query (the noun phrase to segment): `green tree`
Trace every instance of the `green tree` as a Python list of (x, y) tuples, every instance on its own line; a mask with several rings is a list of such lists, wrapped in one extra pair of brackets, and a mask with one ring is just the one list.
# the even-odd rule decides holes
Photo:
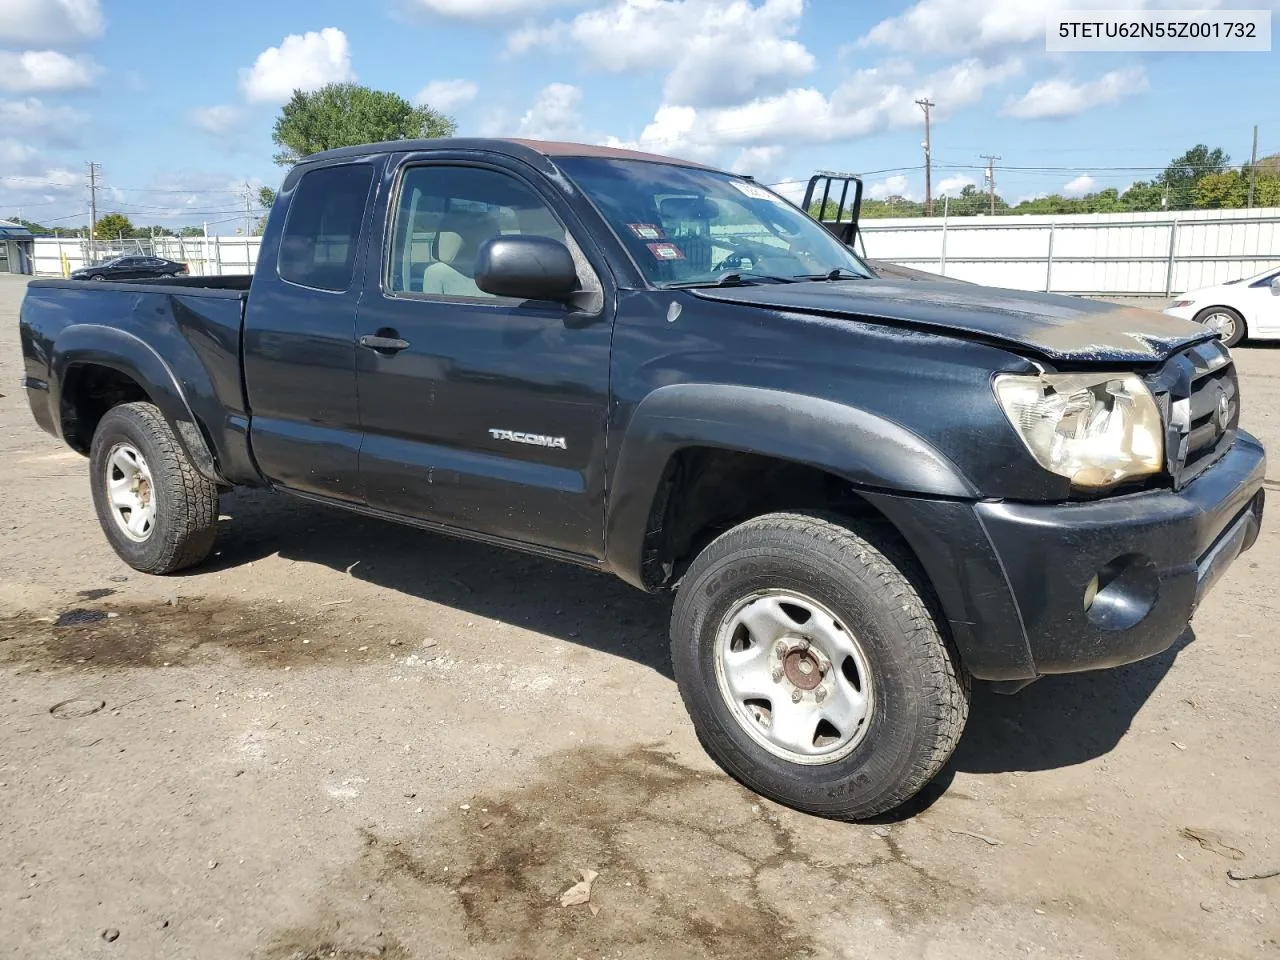
[(273, 127), (272, 139), (282, 150), (273, 157), (278, 164), (289, 165), (310, 154), (332, 148), (401, 139), (446, 137), (453, 134), (457, 125), (452, 118), (425, 105), (416, 107), (397, 94), (350, 83), (338, 83), (325, 86), (313, 92), (295, 91), (283, 108)]
[(1199, 178), (1195, 184), (1193, 197), (1194, 205), (1197, 209), (1216, 209), (1246, 207), (1248, 200), (1248, 178), (1236, 170), (1226, 170), (1218, 173), (1211, 173)]
[(98, 217), (96, 239), (105, 240), (117, 239), (120, 235), (132, 237), (134, 228), (131, 222), (124, 214), (117, 212), (112, 212)]
[(1123, 209), (1128, 212), (1157, 212), (1164, 208), (1166, 189), (1159, 182), (1139, 181), (1132, 184), (1120, 197)]
[(257, 219), (254, 231), (254, 235), (262, 235), (265, 231), (267, 221), (270, 210), (276, 199), (276, 191), (269, 187), (263, 186), (259, 189), (258, 198), (259, 205), (263, 212)]
[(1170, 209), (1189, 209), (1194, 205), (1196, 184), (1202, 177), (1213, 174), (1221, 174), (1227, 167), (1231, 157), (1221, 148), (1210, 149), (1204, 144), (1198, 144), (1169, 163), (1158, 182), (1168, 189), (1169, 205)]
[(181, 228), (179, 232), (179, 236), (184, 237), (204, 237), (204, 229), (200, 226), (187, 225)]
[(24, 227), (34, 235), (39, 236), (53, 236), (53, 229), (36, 222), (27, 220), (17, 216), (14, 216), (6, 218), (12, 223), (16, 223)]

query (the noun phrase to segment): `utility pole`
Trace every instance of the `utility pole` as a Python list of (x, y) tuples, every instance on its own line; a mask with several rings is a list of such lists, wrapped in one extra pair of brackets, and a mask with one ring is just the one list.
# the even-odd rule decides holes
[(915, 102), (924, 112), (924, 126), (925, 136), (923, 144), (925, 164), (925, 216), (932, 217), (933, 213), (933, 204), (931, 188), (931, 149), (930, 126), (930, 108), (937, 105), (926, 97)]
[(1000, 160), (1001, 156), (989, 155), (981, 155), (983, 159), (988, 161), (987, 166), (986, 177), (988, 184), (990, 200), (990, 215), (994, 216), (996, 211), (996, 198), (994, 172), (994, 165), (995, 161)]
[(251, 236), (251, 188), (247, 179), (244, 184), (245, 190), (244, 194), (245, 214), (245, 227), (244, 236), (247, 238)]
[(1258, 127), (1255, 123), (1253, 130), (1252, 150), (1248, 191), (1247, 207), (1252, 209), (1255, 193), (1257, 155), (1258, 133)]
[(96, 206), (97, 170), (99, 165), (93, 161), (88, 161), (89, 173), (89, 184), (91, 199), (91, 218), (89, 240), (89, 256), (91, 261), (94, 259), (97, 221)]

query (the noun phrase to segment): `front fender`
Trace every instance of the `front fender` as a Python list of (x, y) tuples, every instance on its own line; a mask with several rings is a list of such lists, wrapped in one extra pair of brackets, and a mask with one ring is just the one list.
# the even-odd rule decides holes
[(611, 482), (606, 529), (606, 556), (610, 567), (625, 581), (644, 589), (642, 554), (652, 506), (670, 457), (683, 448), (701, 446), (758, 454), (808, 465), (847, 479), (851, 486), (947, 498), (977, 499), (977, 487), (953, 462), (907, 428), (864, 410), (816, 397), (762, 388), (715, 384), (677, 384), (657, 388), (637, 405), (627, 425)]
[(116, 328), (95, 324), (73, 324), (63, 329), (56, 338), (50, 357), (49, 402), (54, 422), (62, 433), (61, 408), (62, 392), (71, 370), (78, 365), (96, 365), (116, 370), (137, 382), (160, 410), (193, 464), (202, 475), (216, 483), (223, 483), (216, 461), (179, 381), (169, 366), (150, 344), (133, 334)]

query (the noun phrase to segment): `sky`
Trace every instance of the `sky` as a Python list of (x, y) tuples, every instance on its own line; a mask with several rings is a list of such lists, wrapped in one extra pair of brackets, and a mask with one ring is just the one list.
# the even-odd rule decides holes
[(88, 220), (87, 161), (100, 163), (99, 212), (123, 211), (134, 223), (201, 224), (226, 235), (242, 228), (245, 191), (279, 183), (286, 171), (272, 162), (271, 125), (293, 89), (351, 80), (433, 105), (456, 118), (459, 135), (532, 137), (615, 144), (694, 159), (757, 177), (794, 197), (817, 168), (863, 173), (871, 197), (923, 197), (923, 113), (914, 100), (931, 98), (935, 196), (983, 183), (983, 154), (994, 154), (997, 189), (1010, 202), (1054, 192), (1073, 195), (1153, 177), (1172, 158), (1197, 142), (1224, 147), (1235, 162), (1248, 161), (1253, 124), (1259, 125), (1259, 155), (1280, 151), (1280, 53), (1046, 53), (1044, 17), (1050, 9), (1197, 7), (1280, 8), (1280, 0), (1173, 2), (1056, 0), (362, 0), (220, 0), (215, 4), (160, 4), (138, 0), (0, 0), (0, 216), (17, 215), (54, 226)]

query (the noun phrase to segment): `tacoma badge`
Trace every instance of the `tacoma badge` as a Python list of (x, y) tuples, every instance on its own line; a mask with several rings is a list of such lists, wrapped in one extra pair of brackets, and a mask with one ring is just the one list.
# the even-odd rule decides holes
[(493, 439), (544, 447), (563, 449), (567, 450), (566, 438), (549, 436), (520, 432), (515, 432), (503, 429), (491, 428), (489, 432)]

